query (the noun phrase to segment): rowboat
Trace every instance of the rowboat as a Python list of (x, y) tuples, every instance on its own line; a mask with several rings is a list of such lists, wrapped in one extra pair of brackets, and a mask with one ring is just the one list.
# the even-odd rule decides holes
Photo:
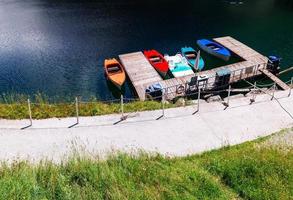
[(197, 65), (198, 69), (195, 69), (195, 63), (198, 52), (196, 51), (191, 47), (182, 47), (181, 49), (181, 53), (187, 60), (190, 66), (196, 70), (200, 71), (204, 68), (204, 64), (205, 64), (203, 59), (204, 58), (200, 57), (198, 67)]
[(120, 90), (126, 79), (125, 71), (124, 70), (122, 66), (117, 60), (113, 58), (114, 59), (106, 59), (104, 62), (104, 67), (106, 76), (108, 80), (109, 80), (116, 86), (117, 86)]
[(197, 43), (201, 49), (202, 49), (208, 53), (226, 61), (228, 61), (230, 59), (231, 55), (230, 51), (221, 45), (215, 42), (205, 39), (200, 39), (202, 40), (198, 40)]
[(147, 50), (149, 51), (144, 51), (144, 53), (145, 57), (149, 60), (150, 64), (157, 70), (162, 77), (165, 77), (169, 69), (169, 67), (168, 63), (164, 58), (158, 51), (154, 50)]
[(192, 69), (188, 63), (187, 59), (180, 54), (177, 54), (174, 56), (165, 55), (164, 57), (168, 63), (169, 64), (169, 68), (174, 77), (180, 77), (194, 74), (193, 70)]

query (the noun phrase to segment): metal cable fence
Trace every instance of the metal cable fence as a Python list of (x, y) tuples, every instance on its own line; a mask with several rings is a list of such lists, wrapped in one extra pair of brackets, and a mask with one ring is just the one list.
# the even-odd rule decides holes
[[(20, 112), (24, 118), (29, 119), (29, 125), (25, 128), (33, 126), (33, 119), (51, 118), (54, 117), (60, 118), (67, 117), (75, 117), (76, 119), (74, 126), (80, 123), (79, 116), (94, 116), (117, 113), (121, 115), (121, 122), (131, 117), (136, 117), (139, 112), (150, 110), (161, 110), (161, 117), (165, 117), (165, 109), (168, 108), (177, 107), (177, 105), (170, 103), (166, 100), (167, 95), (172, 95), (172, 89), (168, 88), (167, 90), (163, 90), (161, 95), (156, 96), (149, 100), (143, 102), (136, 98), (129, 98), (122, 95), (120, 99), (115, 99), (103, 101), (98, 100), (86, 101), (79, 97), (76, 97), (75, 100), (67, 103), (61, 103), (53, 104), (34, 102), (27, 98), (26, 106), (24, 103), (16, 103), (12, 105), (6, 105), (11, 107), (10, 111), (12, 116), (16, 112)], [(205, 90), (205, 85), (197, 85), (193, 88), (185, 87), (183, 94), (178, 98), (182, 98), (185, 100), (191, 100), (196, 107), (195, 113), (199, 111), (201, 97), (208, 94), (212, 96), (222, 93), (226, 93), (226, 100), (222, 102), (225, 107), (229, 107), (231, 93), (233, 93), (233, 90), (230, 85), (221, 89), (209, 90)], [(251, 94), (251, 103), (255, 102), (256, 95), (261, 94), (269, 94), (274, 100), (275, 96), (276, 84), (257, 84), (257, 82), (251, 83), (246, 81), (249, 86), (241, 89), (242, 90), (246, 89), (246, 92)], [(290, 90), (288, 92), (288, 97), (291, 97), (292, 84), (293, 76), (291, 79), (285, 82), (291, 84)]]

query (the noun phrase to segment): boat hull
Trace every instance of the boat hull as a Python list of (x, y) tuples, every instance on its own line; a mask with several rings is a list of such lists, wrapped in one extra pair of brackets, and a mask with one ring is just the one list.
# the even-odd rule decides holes
[(194, 64), (195, 66), (195, 60), (197, 59), (189, 59), (186, 54), (189, 52), (194, 52), (194, 53), (196, 56), (198, 52), (196, 51), (191, 47), (182, 47), (181, 50), (181, 54), (187, 59), (188, 63), (192, 68), (193, 69), (197, 71), (199, 71), (203, 70), (205, 63), (202, 57), (200, 57), (198, 68), (199, 69), (195, 69)]
[[(107, 80), (111, 81), (118, 89), (121, 89), (124, 84), (126, 79), (126, 75), (124, 70), (121, 64), (115, 59), (106, 59), (104, 65), (105, 70), (105, 74), (107, 78)], [(110, 72), (110, 68), (114, 66), (117, 70), (118, 67), (119, 71), (114, 73), (112, 72)]]
[[(144, 51), (144, 54), (146, 58), (147, 58), (150, 63), (163, 78), (166, 76), (169, 70), (169, 66), (167, 61), (164, 58), (158, 51), (154, 50), (147, 50), (149, 51)], [(157, 62), (154, 60), (152, 59), (159, 59), (159, 62)]]

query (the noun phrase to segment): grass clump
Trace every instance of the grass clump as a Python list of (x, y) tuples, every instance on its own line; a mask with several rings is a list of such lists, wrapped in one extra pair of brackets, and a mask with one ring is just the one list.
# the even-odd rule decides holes
[(0, 187), (1, 199), (231, 199), (234, 195), (203, 169), (198, 167), (192, 163), (183, 161), (179, 159), (174, 159), (164, 158), (158, 155), (156, 156), (142, 155), (135, 157), (123, 154), (102, 161), (83, 158), (72, 158), (67, 162), (60, 165), (55, 165), (49, 162), (45, 162), (35, 166), (23, 162), (12, 165), (12, 167), (2, 166), (0, 173)]
[(286, 150), (283, 149), (276, 146), (270, 146), (266, 145), (266, 142), (262, 140), (256, 143), (252, 142), (232, 147), (229, 147), (216, 151), (209, 152), (189, 159), (196, 159), (200, 161), (202, 167), (221, 179), (222, 183), (233, 189), (241, 197), (245, 199), (291, 199), (293, 196), (293, 147), (286, 147)]

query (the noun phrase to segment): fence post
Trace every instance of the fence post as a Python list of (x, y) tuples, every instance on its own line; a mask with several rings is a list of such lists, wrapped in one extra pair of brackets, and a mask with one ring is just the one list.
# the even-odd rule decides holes
[(288, 98), (289, 97), (291, 96), (291, 92), (293, 85), (293, 77), (291, 77), (290, 86)]
[(164, 118), (165, 112), (165, 98), (164, 93), (163, 93), (161, 101), (162, 109), (162, 115)]
[(28, 110), (30, 122), (30, 126), (32, 126), (32, 117), (31, 106), (30, 99), (27, 100), (28, 106)]
[(200, 100), (200, 88), (198, 88), (198, 101), (197, 108), (197, 112), (199, 112), (199, 108)]
[(79, 110), (78, 97), (76, 97), (75, 100), (76, 113), (76, 117), (77, 121), (76, 124), (79, 124)]
[(273, 90), (273, 92), (271, 100), (275, 99), (274, 98), (274, 96), (276, 88), (276, 83), (274, 83)]
[(256, 93), (255, 95), (256, 89), (256, 82), (254, 82), (254, 90), (251, 100), (250, 98), (251, 105), (254, 101), (255, 103), (255, 99)]
[(231, 90), (231, 85), (229, 85), (228, 93), (227, 102), (227, 108), (229, 105), (230, 96)]
[(124, 119), (124, 103), (123, 94), (121, 94), (120, 102), (121, 106), (121, 119)]

